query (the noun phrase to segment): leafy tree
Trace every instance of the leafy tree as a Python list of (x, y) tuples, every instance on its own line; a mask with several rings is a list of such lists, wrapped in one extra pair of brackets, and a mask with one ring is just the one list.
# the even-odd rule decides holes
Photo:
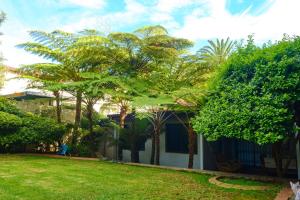
[(39, 63), (35, 64), (27, 65), (20, 67), (19, 71), (21, 75), (19, 76), (31, 80), (31, 85), (30, 83), (29, 87), (42, 89), (46, 89), (52, 91), (53, 95), (55, 96), (56, 112), (56, 119), (58, 123), (61, 123), (61, 114), (62, 110), (61, 105), (61, 85), (65, 78), (64, 76), (63, 67), (61, 64), (47, 63)]
[[(173, 113), (179, 122), (184, 126), (188, 133), (189, 143), (188, 147), (189, 151), (189, 155), (188, 168), (192, 168), (196, 142), (196, 134), (192, 126), (192, 119), (193, 117), (205, 103), (205, 98), (209, 93), (217, 77), (221, 65), (226, 61), (228, 57), (233, 51), (233, 46), (234, 44), (228, 37), (226, 41), (217, 39), (216, 43), (212, 41), (209, 41), (210, 46), (205, 46), (195, 55), (184, 55), (174, 61), (170, 70), (164, 74), (168, 74), (168, 84), (172, 86), (166, 88), (174, 100), (174, 101), (171, 107), (175, 112)], [(182, 113), (181, 118), (177, 114), (178, 112)]]
[[(68, 65), (71, 69), (72, 82), (65, 85), (66, 89), (69, 87), (71, 88), (70, 92), (75, 91), (77, 98), (77, 104), (76, 102), (77, 111), (81, 109), (81, 101), (85, 102), (88, 108), (90, 117), (91, 120), (93, 111), (92, 113), (93, 106), (99, 99), (103, 98), (106, 93), (111, 89), (115, 87), (117, 83), (116, 82), (117, 77), (112, 77), (112, 70), (111, 66), (115, 63), (114, 59), (115, 51), (111, 46), (110, 40), (95, 30), (85, 30), (80, 33), (76, 40), (68, 50), (66, 54), (68, 57), (72, 58), (71, 62), (68, 61)], [(78, 122), (80, 121), (80, 115), (76, 115), (75, 128), (79, 126)], [(92, 124), (90, 124), (90, 132), (92, 132)], [(74, 140), (77, 136), (75, 134)]]
[(60, 124), (61, 120), (61, 99), (60, 94), (63, 80), (64, 81), (70, 80), (69, 71), (67, 71), (67, 59), (66, 52), (70, 45), (74, 42), (73, 35), (64, 32), (58, 31), (54, 31), (50, 33), (45, 32), (41, 31), (31, 31), (29, 35), (33, 38), (34, 42), (29, 42), (18, 45), (18, 47), (22, 48), (30, 53), (35, 54), (53, 62), (45, 63), (39, 63), (23, 66), (20, 70), (21, 77), (26, 78), (31, 80), (31, 87), (49, 90), (53, 92), (56, 102), (56, 106), (57, 120)]
[[(59, 90), (65, 90), (72, 94), (76, 97), (75, 120), (72, 141), (74, 145), (77, 141), (81, 117), (81, 106), (83, 95), (82, 87), (76, 87), (76, 82), (78, 86), (80, 86), (83, 79), (81, 74), (85, 72), (95, 72), (101, 70), (103, 66), (102, 66), (107, 59), (103, 53), (107, 48), (105, 47), (107, 40), (103, 37), (99, 36), (97, 32), (86, 30), (77, 34), (73, 34), (60, 31), (54, 31), (49, 33), (38, 31), (32, 31), (30, 34), (36, 42), (30, 42), (19, 45), (19, 46), (32, 53), (52, 61), (52, 63), (41, 63), (28, 66), (25, 66), (25, 75), (30, 75), (35, 82), (42, 83), (40, 86), (45, 89), (53, 91), (56, 96), (57, 102), (59, 99)], [(58, 119), (61, 111), (60, 104), (58, 101), (57, 106)]]
[[(161, 26), (147, 26), (136, 30), (134, 33), (112, 33), (108, 36), (117, 50), (115, 56), (115, 63), (113, 72), (118, 76), (125, 77), (127, 81), (132, 84), (133, 90), (138, 91), (139, 96), (145, 92), (146, 83), (150, 83), (147, 80), (152, 72), (159, 70), (160, 65), (168, 60), (177, 56), (179, 51), (185, 48), (192, 45), (188, 40), (176, 38), (169, 36), (167, 30)], [(112, 96), (120, 107), (120, 124), (122, 128), (124, 125), (124, 121), (128, 111), (130, 103), (137, 94), (125, 92)]]
[[(177, 119), (185, 128), (188, 134), (188, 143), (189, 155), (188, 168), (193, 168), (193, 162), (196, 143), (196, 134), (192, 126), (192, 119), (194, 116), (205, 103), (205, 98), (209, 93), (211, 89), (213, 81), (218, 73), (221, 64), (227, 60), (227, 56), (215, 63), (213, 57), (208, 57), (203, 50), (200, 55), (189, 55), (182, 58), (178, 60), (179, 62), (173, 68), (172, 73), (173, 78), (169, 78), (173, 81), (174, 88), (171, 94), (173, 97), (175, 105), (174, 103), (171, 108), (177, 112), (172, 113)], [(226, 48), (230, 53), (232, 50), (232, 44)], [(183, 113), (181, 118), (177, 114), (178, 112)], [(226, 42), (226, 45), (229, 40), (229, 38)], [(223, 42), (219, 43), (223, 45)]]
[(134, 99), (136, 105), (140, 102), (145, 107), (151, 107), (150, 112), (147, 116), (153, 127), (152, 142), (152, 148), (151, 162), (159, 165), (160, 153), (160, 141), (159, 139), (162, 127), (168, 117), (169, 119), (169, 113), (165, 109), (166, 105), (172, 103), (174, 99), (171, 94), (177, 87), (174, 82), (172, 75), (176, 64), (180, 58), (186, 54), (189, 47), (193, 45), (189, 40), (169, 36), (167, 31), (161, 26), (154, 27), (147, 27), (137, 30), (136, 32), (143, 40), (144, 47), (142, 49), (148, 61), (147, 69), (144, 69), (141, 73), (141, 78), (146, 86), (143, 87), (141, 98), (139, 97)]
[[(196, 142), (196, 135), (192, 127), (191, 119), (198, 110), (198, 105), (202, 104), (206, 92), (205, 90), (206, 86), (205, 84), (210, 77), (215, 68), (206, 64), (202, 59), (195, 55), (182, 54), (178, 57), (171, 60), (164, 64), (159, 71), (152, 75), (150, 79), (153, 83), (151, 89), (152, 91), (156, 91), (155, 98), (157, 103), (168, 107), (168, 110), (174, 110), (173, 114), (186, 129), (189, 137), (189, 158), (188, 167), (192, 169)], [(161, 110), (154, 112), (151, 122), (152, 121), (156, 122), (156, 127), (161, 127), (164, 123), (157, 123), (162, 120), (155, 119), (157, 115), (155, 113), (159, 111)], [(178, 112), (184, 113), (184, 118), (179, 117)], [(167, 115), (164, 117), (168, 118), (171, 116)], [(151, 145), (155, 148), (155, 143)], [(153, 162), (153, 153), (151, 159)], [(157, 137), (158, 139), (159, 133)]]
[[(96, 73), (82, 73), (82, 77), (85, 79), (80, 82), (77, 82), (75, 86), (75, 87), (79, 87), (83, 88), (81, 89), (83, 93), (83, 101), (86, 105), (87, 113), (87, 118), (89, 122), (88, 128), (90, 133), (90, 135), (93, 131), (93, 107), (97, 102), (98, 100), (103, 99), (104, 99), (105, 95), (115, 95), (118, 91), (120, 89), (124, 90), (126, 86), (119, 78), (115, 77), (103, 72), (103, 73), (100, 74)], [(70, 85), (66, 86), (70, 88)]]
[(281, 176), (287, 168), (282, 166), (282, 154), (281, 144), (288, 138), (294, 138), (295, 130), (295, 123), (299, 126), (300, 70), (299, 59), (300, 39), (297, 37), (285, 39), (273, 45), (266, 45), (262, 48), (256, 47), (251, 37), (246, 46), (240, 48), (231, 56), (222, 73), (222, 78), (214, 91), (210, 96), (205, 105), (194, 119), (193, 124), (194, 129), (199, 133), (203, 134), (209, 141), (214, 141), (223, 137), (232, 138), (236, 138), (255, 142), (260, 145), (267, 144), (273, 144), (273, 151), (278, 175)]

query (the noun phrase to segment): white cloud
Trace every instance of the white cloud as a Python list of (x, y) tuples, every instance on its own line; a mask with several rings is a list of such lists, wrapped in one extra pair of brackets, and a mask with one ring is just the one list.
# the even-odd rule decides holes
[(205, 4), (208, 0), (171, 0), (173, 1), (167, 0), (158, 0), (154, 6), (150, 8), (151, 12), (151, 14), (149, 18), (151, 22), (163, 25), (165, 27), (169, 30), (172, 30), (180, 28), (180, 25), (173, 15), (175, 11), (180, 11), (180, 9), (183, 9), (187, 7), (195, 8), (200, 6), (204, 6)]
[(96, 29), (105, 33), (107, 33), (111, 31), (111, 25), (104, 17), (100, 16), (83, 15), (79, 20), (74, 23), (70, 23), (56, 28), (69, 32), (76, 32), (80, 31), (84, 29)]
[(30, 38), (28, 32), (30, 28), (12, 19), (11, 20), (7, 20), (3, 25), (3, 31), (4, 35), (0, 37), (1, 42), (2, 42), (0, 46), (0, 50), (3, 54), (4, 59), (4, 64), (13, 67), (18, 67), (23, 64), (29, 64), (37, 62), (45, 62), (45, 60), (36, 56), (26, 52), (23, 50), (16, 47), (16, 45), (29, 41), (30, 41)]
[(79, 31), (85, 29), (97, 29), (105, 33), (113, 31), (119, 31), (119, 29), (148, 19), (149, 9), (145, 6), (139, 3), (135, 0), (125, 0), (125, 7), (124, 11), (121, 11), (100, 15), (83, 14), (78, 21), (74, 22), (61, 27), (62, 30), (73, 32)]
[(126, 11), (113, 13), (103, 16), (104, 19), (110, 22), (113, 26), (120, 27), (134, 24), (138, 22), (142, 22), (146, 20), (148, 18), (146, 18), (149, 13), (149, 9), (143, 5), (139, 3), (135, 0), (125, 0), (125, 5), (126, 3), (125, 10)]
[(156, 9), (161, 12), (170, 13), (176, 9), (179, 9), (196, 3), (203, 2), (203, 0), (171, 0), (158, 0), (157, 4), (156, 5)]
[[(259, 41), (276, 40), (281, 38), (283, 33), (294, 34), (300, 34), (300, 26), (298, 26), (298, 21), (300, 17), (298, 10), (300, 4), (300, 0), (269, 0), (253, 14), (249, 13), (249, 9), (240, 14), (232, 14), (226, 8), (226, 0), (159, 0), (151, 6), (146, 6), (136, 0), (125, 0), (125, 6), (124, 10), (105, 14), (101, 14), (90, 12), (80, 13), (80, 16), (76, 16), (76, 22), (64, 24), (60, 16), (52, 16), (49, 28), (60, 29), (71, 32), (75, 32), (86, 28), (97, 29), (104, 32), (119, 31), (128, 26), (133, 26), (143, 24), (160, 24), (164, 26), (174, 35), (180, 37), (188, 38), (195, 41), (216, 38), (225, 38), (229, 36), (233, 39), (238, 39), (245, 38), (250, 34), (255, 33), (255, 38)], [(26, 26), (17, 21), (10, 18), (1, 29), (4, 34), (0, 39), (2, 43), (0, 47), (3, 54), (6, 59), (5, 64), (16, 67), (21, 64), (25, 64), (43, 61), (43, 60), (20, 49), (15, 48), (16, 44), (30, 40), (27, 31), (33, 28)], [(105, 0), (63, 0), (65, 2), (83, 6), (104, 6)], [(192, 9), (184, 18), (184, 22), (182, 26), (174, 16), (174, 11), (178, 11), (187, 6)]]
[(91, 8), (103, 8), (105, 6), (106, 2), (105, 0), (61, 0), (60, 3), (65, 3), (72, 4), (84, 7)]
[[(193, 40), (203, 40), (214, 38), (222, 38), (229, 37), (233, 39), (240, 39), (245, 38), (250, 34), (254, 33), (255, 38), (258, 42), (262, 42), (270, 40), (277, 40), (281, 39), (284, 33), (292, 35), (300, 34), (300, 26), (297, 25), (300, 18), (300, 13), (298, 9), (300, 6), (300, 0), (270, 0), (263, 6), (264, 12), (259, 15), (250, 14), (248, 9), (241, 14), (235, 15), (228, 12), (225, 7), (226, 1), (224, 0), (212, 0), (207, 2), (208, 4), (202, 8), (197, 8), (199, 12), (193, 12), (189, 15), (185, 16), (184, 25), (179, 29), (175, 31), (175, 35), (177, 36), (189, 38)], [(198, 14), (202, 12), (208, 12), (209, 14), (204, 16)], [(257, 13), (262, 12), (259, 9)], [(202, 9), (207, 9), (206, 11)]]

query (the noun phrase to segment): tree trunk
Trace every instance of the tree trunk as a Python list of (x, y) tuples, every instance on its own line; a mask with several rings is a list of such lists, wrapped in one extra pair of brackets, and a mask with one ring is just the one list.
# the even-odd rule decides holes
[(58, 140), (57, 143), (58, 146), (56, 148), (56, 152), (58, 152), (59, 151), (61, 146), (62, 146), (62, 141), (60, 140)]
[(82, 93), (81, 91), (77, 91), (76, 98), (76, 107), (75, 120), (73, 134), (72, 141), (72, 145), (75, 145), (77, 143), (77, 139), (79, 134), (79, 130), (81, 118), (81, 109), (82, 97)]
[(135, 143), (131, 145), (131, 162), (138, 163), (139, 163), (139, 151), (138, 151)]
[(277, 176), (280, 177), (284, 176), (283, 175), (282, 158), (280, 150), (281, 152), (281, 143), (283, 142), (277, 142), (272, 145), (272, 152), (276, 167)]
[(155, 143), (155, 135), (154, 130), (151, 134), (151, 153), (150, 164), (154, 164), (155, 154), (155, 146), (156, 148)]
[(300, 101), (296, 101), (294, 105), (294, 109), (295, 117), (294, 115), (296, 125), (299, 127), (300, 127)]
[(127, 108), (125, 106), (121, 106), (120, 111), (120, 127), (123, 128), (125, 127), (125, 119), (127, 115)]
[(194, 155), (195, 149), (196, 135), (192, 127), (190, 126), (188, 126), (188, 136), (189, 142), (188, 146), (189, 150), (189, 155), (188, 168), (191, 169), (193, 168)]
[(93, 106), (92, 102), (88, 102), (87, 107), (87, 111), (88, 125), (89, 133), (92, 134), (93, 132)]
[(158, 127), (155, 132), (155, 144), (156, 148), (155, 157), (155, 163), (156, 165), (160, 165), (160, 128)]
[(103, 156), (106, 157), (106, 147), (107, 143), (106, 138), (103, 143)]
[(54, 91), (53, 93), (55, 97), (56, 107), (56, 114), (57, 122), (60, 123), (61, 123), (61, 110), (62, 112), (60, 100), (60, 95), (59, 91)]

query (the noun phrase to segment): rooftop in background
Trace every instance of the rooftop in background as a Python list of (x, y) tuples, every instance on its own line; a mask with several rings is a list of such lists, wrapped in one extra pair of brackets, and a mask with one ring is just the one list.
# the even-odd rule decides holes
[(17, 74), (18, 72), (17, 73), (17, 68), (9, 66), (4, 66), (5, 73), (6, 72), (8, 72)]
[(46, 93), (41, 92), (27, 91), (23, 91), (25, 92), (20, 92), (4, 95), (2, 96), (9, 98), (11, 98), (17, 100), (29, 100), (45, 98), (54, 98), (54, 96), (52, 95), (50, 95)]

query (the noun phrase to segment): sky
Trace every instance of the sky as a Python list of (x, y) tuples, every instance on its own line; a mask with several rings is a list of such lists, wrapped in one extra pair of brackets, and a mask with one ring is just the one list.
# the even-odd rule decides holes
[(24, 51), (15, 47), (19, 43), (31, 41), (27, 31), (34, 30), (52, 31), (58, 29), (71, 32), (76, 32), (85, 29), (97, 29), (104, 33), (115, 32), (132, 32), (136, 29), (148, 25), (161, 25), (167, 28), (169, 32), (172, 36), (190, 39), (195, 43), (194, 51), (205, 45), (207, 40), (212, 39), (229, 37), (233, 40), (237, 40), (246, 39), (248, 35), (253, 34), (257, 43), (261, 44), (270, 40), (273, 41), (281, 39), (284, 33), (291, 35), (300, 35), (300, 27), (299, 23), (300, 15), (300, 0), (0, 0), (0, 10), (4, 11), (7, 15), (7, 19), (4, 24), (0, 27), (0, 32), (4, 33), (0, 38), (1, 44), (0, 49), (5, 59), (4, 64), (13, 67), (17, 67), (23, 64), (27, 64), (45, 61)]

